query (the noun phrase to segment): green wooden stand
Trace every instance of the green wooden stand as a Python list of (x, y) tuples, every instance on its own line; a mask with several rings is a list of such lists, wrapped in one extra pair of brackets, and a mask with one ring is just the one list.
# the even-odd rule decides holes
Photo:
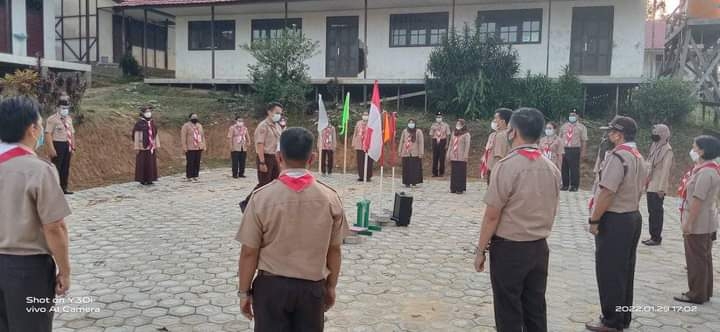
[(357, 202), (357, 218), (356, 222), (354, 226), (366, 229), (357, 233), (363, 235), (372, 236), (372, 232), (377, 231), (381, 231), (381, 227), (374, 225), (369, 225), (370, 209), (370, 201), (366, 199)]

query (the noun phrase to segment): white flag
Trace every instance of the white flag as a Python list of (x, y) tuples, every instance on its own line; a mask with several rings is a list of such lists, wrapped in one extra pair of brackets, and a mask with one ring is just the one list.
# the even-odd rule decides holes
[(321, 135), (323, 128), (324, 130), (327, 126), (328, 128), (329, 122), (327, 112), (321, 94), (319, 94), (318, 97), (319, 116), (318, 121), (318, 131)]

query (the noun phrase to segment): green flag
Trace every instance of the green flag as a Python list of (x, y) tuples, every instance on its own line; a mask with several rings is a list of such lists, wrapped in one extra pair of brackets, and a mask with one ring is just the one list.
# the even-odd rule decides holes
[(340, 135), (344, 135), (346, 132), (349, 120), (350, 114), (350, 94), (348, 91), (345, 98), (342, 116), (340, 127), (341, 131), (340, 130)]

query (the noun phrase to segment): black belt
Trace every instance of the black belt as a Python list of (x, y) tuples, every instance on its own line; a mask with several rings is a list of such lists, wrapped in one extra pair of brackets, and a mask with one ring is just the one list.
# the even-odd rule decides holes
[(262, 270), (258, 270), (257, 275), (257, 277), (264, 277), (281, 278), (286, 279), (297, 280), (314, 283), (325, 282), (325, 280), (317, 280), (319, 281), (305, 279), (289, 277), (278, 275)]
[(528, 241), (516, 241), (507, 239), (494, 235), (493, 235), (491, 239), (491, 243), (494, 242), (498, 243), (502, 242), (521, 243), (530, 243), (542, 241), (547, 240), (544, 238), (536, 240)]

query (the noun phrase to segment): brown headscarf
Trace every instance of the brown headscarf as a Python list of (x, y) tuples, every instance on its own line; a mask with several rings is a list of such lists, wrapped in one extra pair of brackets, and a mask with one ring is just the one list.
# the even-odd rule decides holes
[(461, 136), (468, 132), (465, 121), (464, 119), (458, 119), (457, 122), (462, 124), (462, 129), (458, 130), (455, 127), (454, 135), (457, 136)]
[[(157, 127), (152, 119), (144, 119), (144, 112), (148, 110), (152, 111), (153, 110), (151, 106), (145, 106), (140, 108), (140, 117), (134, 126), (132, 135), (134, 138), (134, 133), (139, 130), (142, 134), (143, 148), (147, 148), (150, 144), (150, 140), (154, 140), (157, 135)], [(152, 137), (150, 137), (150, 132), (152, 132)], [(152, 127), (152, 131), (150, 130)]]
[(660, 140), (652, 143), (649, 153), (648, 160), (653, 168), (659, 164), (667, 153), (672, 150), (669, 142), (671, 135), (669, 127), (663, 124), (659, 124), (654, 126), (653, 125), (652, 134), (660, 136)]

